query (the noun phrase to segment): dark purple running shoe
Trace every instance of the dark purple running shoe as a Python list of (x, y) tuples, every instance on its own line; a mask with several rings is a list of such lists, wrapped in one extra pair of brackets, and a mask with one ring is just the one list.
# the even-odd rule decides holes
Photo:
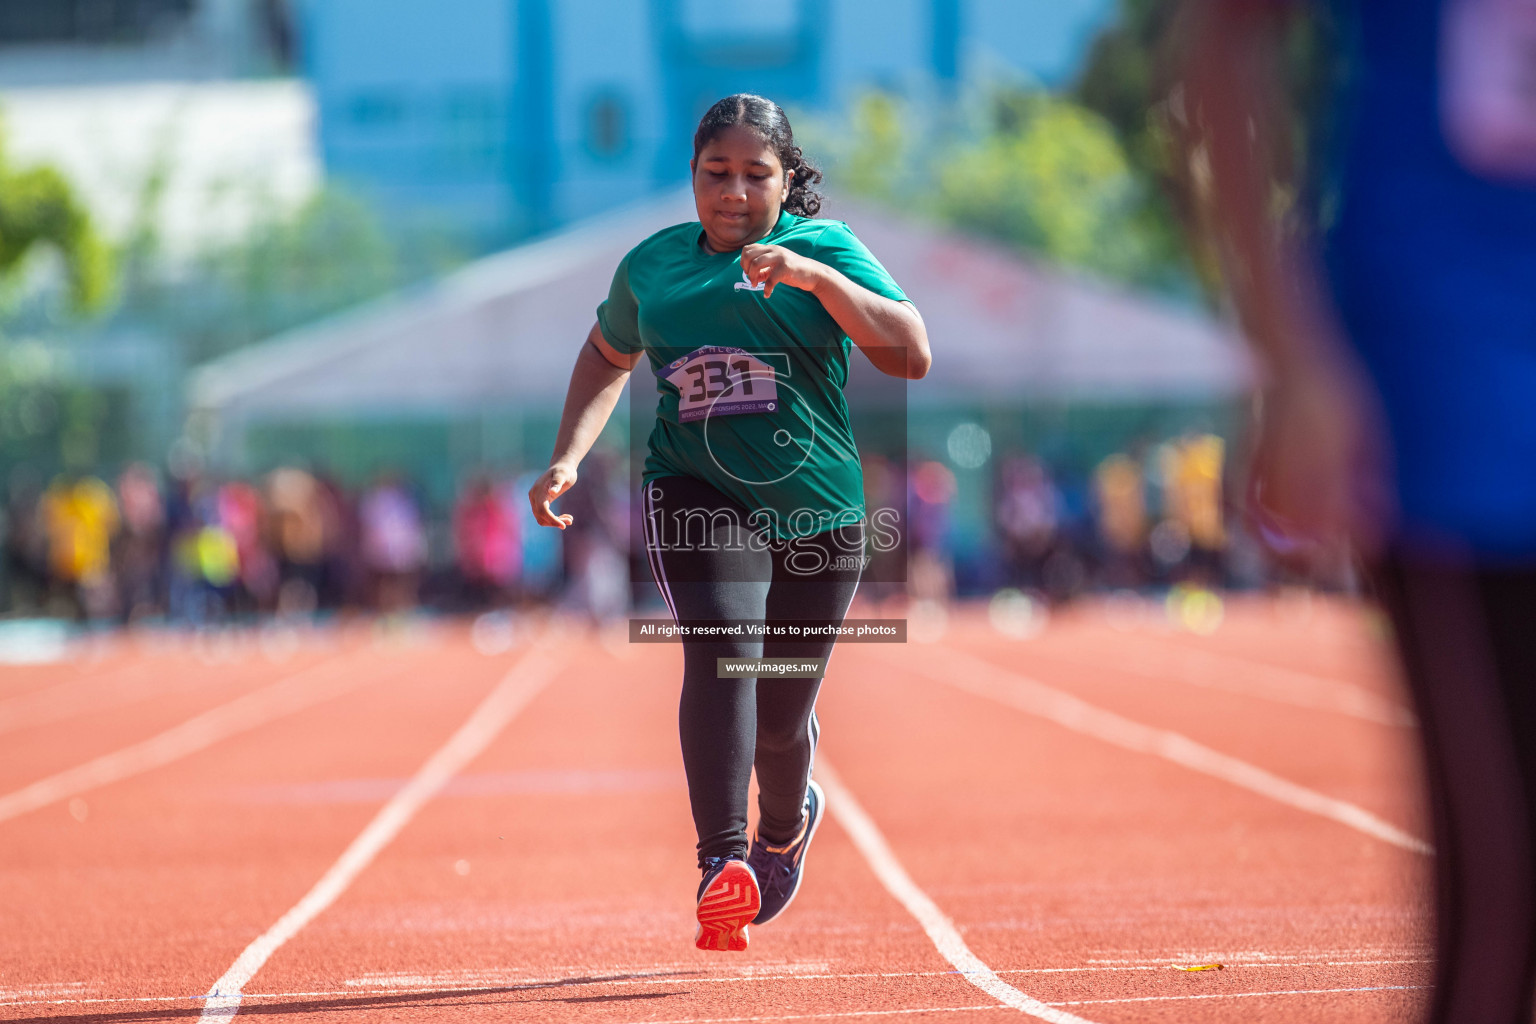
[(765, 924), (780, 915), (795, 898), (803, 878), (805, 855), (823, 816), (825, 808), (825, 796), (820, 786), (813, 780), (808, 783), (804, 821), (799, 835), (783, 846), (770, 845), (755, 835), (747, 859), (756, 876), (761, 894), (761, 906), (752, 923)]

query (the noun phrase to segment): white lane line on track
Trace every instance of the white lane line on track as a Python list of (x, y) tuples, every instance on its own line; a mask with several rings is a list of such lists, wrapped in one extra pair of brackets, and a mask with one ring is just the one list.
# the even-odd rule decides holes
[(1009, 985), (969, 949), (953, 923), (908, 875), (874, 822), (843, 783), (840, 776), (823, 758), (817, 769), (826, 790), (830, 809), (884, 886), (920, 924), (941, 955), (958, 970), (966, 981), (1009, 1007), (1052, 1024), (1090, 1024), (1085, 1019), (1049, 1006)]
[(1012, 1009), (1006, 1005), (989, 1004), (977, 1006), (948, 1006), (883, 1010), (844, 1011), (840, 1012), (719, 1018), (692, 1018), (661, 1021), (627, 1022), (627, 1024), (741, 1024), (745, 1022), (763, 1022), (801, 1020), (816, 1020), (855, 1017), (887, 1016), (955, 1012), (998, 1011)]
[[(937, 971), (803, 974), (761, 974), (741, 976), (637, 977), (606, 979), (511, 977), (469, 983), (410, 986), (353, 986), (342, 989), (278, 992), (242, 992), (242, 1000), (268, 1000), (331, 997), (364, 997), (398, 995), (440, 995), (444, 997), (479, 993), (488, 990), (535, 990), (557, 986), (565, 988), (601, 988), (652, 985), (747, 984), (783, 981), (816, 981), (887, 980), (950, 977), (959, 971)], [(136, 1003), (173, 1003), (205, 1000), (207, 995), (96, 997), (79, 996), (23, 999), (0, 998), (0, 1007), (39, 1005), (70, 1005)], [(1038, 968), (998, 970), (996, 975), (1033, 974), (1077, 974), (1099, 972), (1164, 972), (1176, 967), (1156, 966)], [(1226, 964), (1227, 969), (1282, 967), (1323, 967), (1388, 964), (1428, 964), (1431, 960), (1266, 964)], [(1294, 990), (1298, 992), (1374, 991), (1375, 987), (1354, 989)], [(1379, 986), (1383, 989), (1417, 988), (1422, 986)], [(1240, 996), (1268, 993), (1236, 993)], [(0, 996), (21, 995), (17, 992)]]
[(146, 661), (59, 682), (44, 688), (0, 700), (0, 734), (60, 721), (160, 695), (162, 691), (151, 687), (147, 693), (130, 685), (156, 667)]
[[(411, 995), (436, 995), (445, 998), (478, 994), (491, 990), (537, 991), (554, 987), (571, 988), (718, 983), (752, 983), (790, 980), (794, 981), (896, 979), (949, 977), (960, 972), (954, 971), (929, 971), (925, 972), (863, 973), (815, 975), (773, 975), (738, 977), (650, 978), (584, 981), (563, 979), (521, 979), (499, 983), (488, 982), (475, 985), (389, 988), (363, 988), (278, 992), (243, 992), (242, 1000), (280, 1000), (330, 997), (361, 998)], [(1429, 986), (1380, 986), (1125, 998), (1048, 1003), (1053, 1006), (1191, 999), (1246, 998), (1259, 996), (1406, 990), (1424, 989)], [(201, 1002), (208, 996), (165, 996), (36, 998), (0, 1001), (0, 1007), (51, 1005), (96, 1005), (105, 1004)], [(1038, 970), (1000, 970), (997, 974), (1043, 973)], [(1013, 1009), (1000, 1004), (988, 1004), (984, 1009)], [(1157, 968), (1123, 968), (1120, 970), (1161, 970)], [(1058, 969), (1064, 973), (1082, 973), (1073, 969)], [(890, 1012), (928, 1012), (923, 1010), (903, 1010)]]
[[(1013, 1008), (995, 1003), (989, 1003), (984, 1006), (931, 1006), (908, 1010), (860, 1010), (842, 1013), (809, 1013), (793, 1016), (725, 1016), (721, 1018), (701, 1018), (696, 1021), (643, 1021), (638, 1024), (702, 1024), (705, 1019), (709, 1021), (795, 1021), (833, 1016), (885, 1016), (894, 1013), (951, 1013), (960, 1010), (1009, 1010)], [(312, 998), (316, 996), (341, 995), (357, 998), (386, 995), (474, 995), (483, 989), (400, 989), (393, 992), (293, 992), (247, 993), (246, 999), (281, 999)], [(185, 1003), (204, 996), (126, 996), (120, 999), (55, 999), (53, 1004), (104, 1003)], [(0, 1003), (0, 1006), (24, 1006), (19, 1003)]]
[(1127, 663), (1113, 664), (1051, 652), (1047, 657), (1101, 670), (1167, 682), (1174, 682), (1246, 696), (1305, 709), (1330, 712), (1393, 727), (1415, 727), (1417, 719), (1404, 705), (1348, 681), (1284, 668), (1224, 654), (1181, 648), (1174, 650), (1159, 650), (1153, 658), (1142, 655)]
[(1205, 746), (1177, 732), (1142, 724), (1022, 675), (998, 667), (982, 659), (954, 649), (945, 648), (943, 668), (905, 658), (898, 663), (907, 670), (1050, 721), (1077, 732), (1138, 753), (1149, 754), (1246, 789), (1286, 805), (1338, 822), (1365, 834), (1414, 853), (1433, 855), (1433, 846), (1356, 805), (1301, 786), (1254, 765)]
[(408, 783), (388, 801), (304, 897), (243, 951), (211, 988), (200, 1021), (227, 1021), (238, 1013), (244, 987), (279, 948), (334, 902), (433, 796), (466, 765), (485, 750), (516, 715), (549, 683), (567, 656), (571, 638), (556, 627), (524, 654), (459, 728), (418, 770)]
[(0, 822), (111, 783), (158, 768), (209, 747), (228, 738), (341, 695), (360, 686), (371, 677), (365, 672), (335, 674), (346, 665), (339, 658), (332, 658), (200, 714), (150, 738), (37, 781), (0, 797)]
[(1429, 986), (1416, 985), (1412, 986), (1395, 985), (1305, 990), (1281, 990), (1234, 993), (1215, 993), (1162, 996), (1131, 997), (1063, 1002), (1051, 1004), (1061, 1006), (1097, 1005), (1223, 999), (1258, 998), (1272, 996), (1281, 996), (1356, 993), (1384, 991), (1412, 991), (1429, 989)]
[[(842, 1018), (851, 1017), (1009, 1009), (1005, 1006), (989, 1005), (984, 1006), (914, 1008), (910, 1009), (850, 1011), (828, 1013), (719, 1018), (694, 1018), (663, 1021), (629, 1022), (629, 1024), (737, 1024), (741, 1022), (766, 1022)], [(1162, 997), (1148, 997), (1144, 999), (1115, 999), (1054, 1003), (1053, 1006), (1082, 1005), (1089, 1003), (1101, 1003), (1105, 1004), (1156, 1001), (1161, 1000), (1241, 998), (1275, 995), (1297, 995), (1343, 993), (1418, 989), (1424, 986), (1385, 986), (1377, 987), (1242, 993)]]
[(1364, 719), (1397, 726), (1412, 727), (1417, 724), (1416, 717), (1405, 703), (1342, 678), (1277, 665), (1229, 653), (1194, 649), (1172, 640), (1170, 647), (1184, 663), (1204, 668), (1218, 677), (1243, 679), (1255, 689), (1265, 689), (1299, 703), (1311, 701), (1319, 706)]

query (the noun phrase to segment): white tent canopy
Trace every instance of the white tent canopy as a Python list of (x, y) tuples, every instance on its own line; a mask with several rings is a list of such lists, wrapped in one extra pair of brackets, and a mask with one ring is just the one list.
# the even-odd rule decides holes
[[(425, 287), (402, 293), (232, 354), (198, 369), (192, 380), (192, 406), (230, 422), (415, 412), (450, 412), (516, 405), (529, 410), (559, 410), (575, 356), (620, 259), (634, 244), (657, 229), (695, 217), (690, 194), (668, 195), (478, 261)], [(846, 204), (830, 212), (847, 221), (905, 289), (925, 317), (935, 357), (931, 375), (909, 389), (912, 403), (1033, 399), (1206, 400), (1230, 396), (1246, 388), (1251, 372), (1241, 344), (1208, 317), (1083, 276), (1045, 268), (998, 247)]]

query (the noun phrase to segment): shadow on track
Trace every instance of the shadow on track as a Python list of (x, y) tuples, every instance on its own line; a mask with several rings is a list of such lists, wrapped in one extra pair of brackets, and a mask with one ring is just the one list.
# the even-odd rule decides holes
[[(276, 1015), (321, 1013), (394, 1006), (494, 1005), (495, 1001), (483, 997), (614, 982), (688, 976), (697, 972), (676, 972), (590, 976), (525, 984), (326, 999), (313, 999), (300, 1002), (245, 1002), (240, 1006), (238, 1016)], [(74, 1024), (136, 1024), (147, 1022), (195, 1019), (203, 1013), (200, 998), (191, 1006), (61, 1016), (57, 1015), (11, 1018), (8, 1024), (43, 1024), (47, 1022)], [(597, 1003), (669, 998), (689, 994), (688, 990), (529, 1000), (524, 1002)], [(255, 1000), (263, 997), (253, 996), (247, 1000)]]

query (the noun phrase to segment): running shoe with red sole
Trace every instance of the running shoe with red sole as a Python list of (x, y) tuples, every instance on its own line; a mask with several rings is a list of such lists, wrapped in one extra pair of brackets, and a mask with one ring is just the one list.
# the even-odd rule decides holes
[(747, 926), (757, 915), (761, 906), (761, 897), (754, 871), (744, 860), (733, 858), (708, 858), (705, 862), (705, 872), (698, 895), (697, 912), (698, 927), (695, 942), (697, 949), (714, 951), (744, 951), (748, 946)]

